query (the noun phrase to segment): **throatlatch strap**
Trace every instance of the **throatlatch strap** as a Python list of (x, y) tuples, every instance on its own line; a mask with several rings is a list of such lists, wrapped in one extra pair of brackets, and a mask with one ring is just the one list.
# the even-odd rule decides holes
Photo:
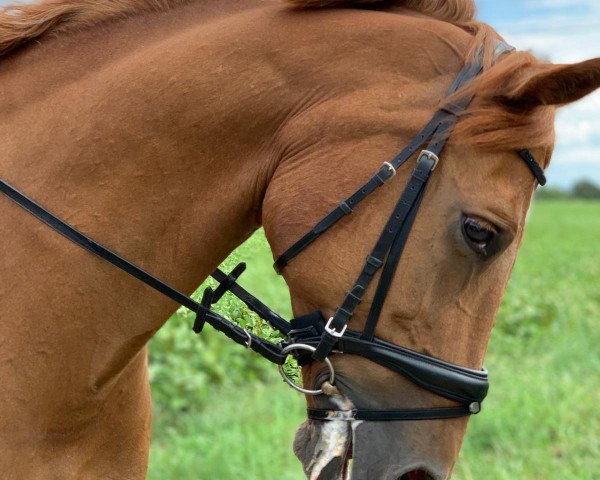
[[(282, 348), (267, 341), (249, 332), (206, 308), (170, 285), (123, 258), (79, 231), (54, 215), (4, 181), (0, 179), (0, 192), (4, 194), (11, 200), (54, 230), (78, 246), (108, 262), (181, 305), (198, 314), (215, 329), (224, 333), (230, 338), (237, 343), (251, 349), (273, 363), (284, 364), (286, 356), (281, 353)], [(235, 289), (242, 295), (252, 296), (238, 285)], [(221, 271), (218, 276), (227, 277)], [(263, 310), (259, 305), (254, 304), (258, 309)]]

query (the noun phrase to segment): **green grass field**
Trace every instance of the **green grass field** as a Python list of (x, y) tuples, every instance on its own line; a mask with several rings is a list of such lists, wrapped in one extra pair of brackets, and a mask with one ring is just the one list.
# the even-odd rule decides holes
[[(490, 345), (486, 363), (491, 375), (491, 390), (482, 413), (472, 419), (453, 478), (461, 480), (488, 480), (519, 479), (560, 480), (567, 479), (596, 480), (600, 478), (600, 202), (544, 201), (535, 204), (522, 249), (507, 292)], [(188, 330), (191, 317), (183, 315), (170, 321), (169, 330), (161, 331), (151, 346), (155, 368), (153, 383), (156, 398), (154, 432), (149, 479), (272, 480), (303, 479), (302, 471), (291, 450), (294, 429), (304, 419), (303, 398), (290, 390), (279, 380), (274, 368), (248, 358), (249, 353), (216, 337), (213, 332), (202, 333), (208, 354), (203, 371), (186, 372), (175, 396), (161, 387), (181, 373), (179, 366), (191, 361), (192, 347), (182, 347), (192, 335)], [(270, 256), (262, 235), (258, 234), (238, 250), (237, 256), (250, 264), (243, 284), (280, 311), (289, 315), (289, 301), (283, 282), (272, 273)], [(185, 403), (192, 395), (198, 403)], [(245, 362), (250, 373), (244, 374)]]

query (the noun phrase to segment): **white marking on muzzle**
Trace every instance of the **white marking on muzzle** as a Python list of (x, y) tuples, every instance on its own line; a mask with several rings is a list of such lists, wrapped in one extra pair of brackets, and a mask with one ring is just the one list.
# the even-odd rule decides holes
[[(344, 461), (347, 454), (348, 447), (354, 436), (354, 430), (362, 421), (351, 420), (354, 407), (353, 403), (336, 388), (327, 382), (322, 385), (323, 393), (329, 396), (331, 401), (339, 410), (333, 413), (327, 421), (322, 422), (322, 426), (319, 431), (319, 439), (315, 447), (313, 458), (307, 470), (310, 472), (309, 480), (317, 480), (321, 474), (323, 470), (334, 458), (339, 457)], [(337, 478), (341, 479), (341, 475)]]

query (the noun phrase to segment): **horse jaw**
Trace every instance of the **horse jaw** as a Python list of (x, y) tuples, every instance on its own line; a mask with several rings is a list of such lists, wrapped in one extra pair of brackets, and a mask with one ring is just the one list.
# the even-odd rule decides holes
[(316, 421), (307, 420), (301, 424), (296, 433), (294, 441), (294, 453), (302, 463), (305, 474), (309, 480), (343, 480), (347, 459), (352, 442), (354, 426), (362, 422), (349, 420), (354, 405), (334, 387), (324, 385), (323, 389), (329, 396), (330, 402), (340, 410), (334, 414), (339, 420)]

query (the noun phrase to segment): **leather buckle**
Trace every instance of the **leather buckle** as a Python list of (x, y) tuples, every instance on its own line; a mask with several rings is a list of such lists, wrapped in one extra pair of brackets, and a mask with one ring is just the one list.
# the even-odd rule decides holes
[(330, 317), (324, 328), (327, 333), (332, 336), (336, 338), (341, 338), (344, 334), (347, 329), (347, 325), (344, 325), (344, 326), (340, 332), (336, 331), (331, 325), (332, 321), (333, 321), (334, 317)]
[(430, 171), (434, 171), (437, 166), (439, 162), (439, 158), (437, 155), (430, 151), (426, 150), (422, 150), (420, 154), (419, 153), (418, 161), (416, 162), (420, 162), (423, 156), (427, 157), (428, 158), (434, 162), (433, 166)]
[(389, 162), (385, 161), (387, 162), (383, 162), (382, 167), (384, 166), (387, 167), (387, 168), (391, 174), (391, 175), (388, 179), (393, 177), (395, 176), (397, 172), (395, 167)]
[(371, 179), (377, 182), (378, 186), (382, 186), (389, 180), (396, 175), (396, 169), (391, 163), (386, 161), (381, 166), (377, 172)]

